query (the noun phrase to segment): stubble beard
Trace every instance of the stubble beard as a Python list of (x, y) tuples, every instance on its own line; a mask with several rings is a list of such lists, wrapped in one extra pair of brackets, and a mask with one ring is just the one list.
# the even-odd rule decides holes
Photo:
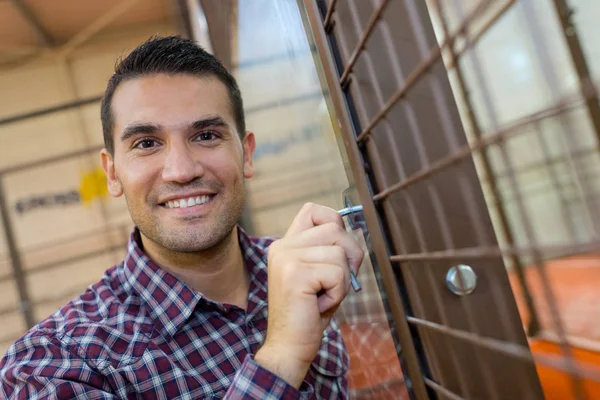
[[(187, 218), (182, 220), (175, 227), (162, 223), (156, 215), (140, 213), (128, 206), (131, 217), (135, 225), (144, 236), (153, 242), (171, 252), (180, 253), (194, 253), (203, 252), (219, 246), (223, 242), (228, 239), (242, 215), (245, 202), (244, 189), (242, 184), (241, 189), (236, 190), (232, 198), (228, 200), (221, 200), (219, 195), (211, 201), (227, 201), (222, 208), (222, 212), (212, 212), (209, 216)], [(201, 219), (205, 219), (202, 227), (196, 226)]]

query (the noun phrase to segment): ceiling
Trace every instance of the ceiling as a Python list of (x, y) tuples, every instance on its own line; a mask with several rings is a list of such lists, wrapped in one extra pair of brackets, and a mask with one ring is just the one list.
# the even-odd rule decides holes
[(14, 64), (42, 53), (50, 51), (65, 51), (70, 50), (100, 33), (142, 24), (163, 23), (171, 23), (176, 26), (180, 26), (182, 19), (181, 5), (185, 2), (173, 0), (0, 0), (0, 65)]

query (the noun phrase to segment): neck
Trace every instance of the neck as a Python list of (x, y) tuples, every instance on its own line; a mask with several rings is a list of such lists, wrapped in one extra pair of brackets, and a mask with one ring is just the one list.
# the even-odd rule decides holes
[(239, 244), (236, 226), (229, 235), (220, 243), (212, 248), (196, 253), (185, 253), (173, 252), (159, 245), (140, 233), (144, 250), (150, 258), (162, 268), (184, 282), (190, 287), (209, 299), (225, 304), (235, 305), (243, 309), (247, 308), (247, 299), (249, 288), (249, 279)]

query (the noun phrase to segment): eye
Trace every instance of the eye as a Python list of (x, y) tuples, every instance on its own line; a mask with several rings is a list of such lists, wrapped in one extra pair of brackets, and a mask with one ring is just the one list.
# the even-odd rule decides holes
[(200, 133), (196, 136), (196, 140), (203, 141), (211, 141), (217, 138), (217, 134), (211, 131), (205, 131)]
[(149, 149), (156, 146), (156, 141), (153, 139), (147, 138), (139, 141), (134, 145), (135, 148), (142, 149)]

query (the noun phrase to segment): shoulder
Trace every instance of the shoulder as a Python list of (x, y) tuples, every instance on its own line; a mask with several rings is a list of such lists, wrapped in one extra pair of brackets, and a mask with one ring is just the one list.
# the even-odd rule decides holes
[(32, 328), (9, 348), (0, 365), (0, 370), (12, 363), (35, 363), (49, 357), (53, 359), (62, 358), (74, 358), (85, 359), (98, 368), (107, 363), (119, 362), (133, 351), (133, 343), (139, 343), (146, 336), (150, 336), (153, 328), (145, 309), (137, 297), (124, 293), (118, 277), (118, 265), (109, 269), (100, 281), (90, 286), (86, 291), (63, 306)]
[(122, 265), (117, 265), (107, 270), (102, 279), (89, 287), (80, 295), (67, 303), (37, 325), (35, 329), (60, 336), (64, 336), (76, 331), (78, 327), (98, 324), (102, 325), (113, 326), (118, 329), (125, 328), (130, 320), (139, 320), (139, 317), (144, 315), (146, 310), (139, 296), (133, 296), (126, 290), (122, 276)]
[(109, 398), (110, 384), (97, 366), (87, 360), (76, 352), (74, 347), (63, 343), (57, 335), (35, 328), (28, 332), (11, 346), (0, 362), (0, 398), (53, 398), (57, 396), (61, 398), (75, 398), (88, 393), (96, 398)]

